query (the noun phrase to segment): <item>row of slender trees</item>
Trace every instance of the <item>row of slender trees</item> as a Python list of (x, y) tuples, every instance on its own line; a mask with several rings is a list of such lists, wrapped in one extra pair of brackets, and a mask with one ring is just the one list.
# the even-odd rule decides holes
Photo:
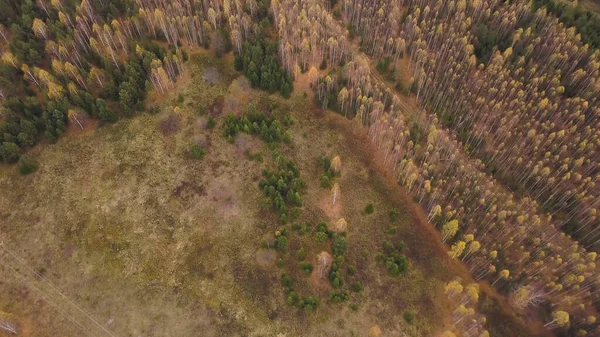
[[(561, 310), (572, 315), (571, 325), (582, 331), (596, 331), (595, 322), (598, 282), (595, 266), (596, 255), (560, 231), (566, 218), (554, 208), (551, 213), (537, 195), (548, 191), (564, 203), (569, 196), (554, 190), (560, 186), (576, 188), (578, 182), (585, 184), (583, 197), (594, 189), (589, 178), (595, 164), (593, 157), (580, 159), (588, 145), (592, 149), (595, 137), (584, 139), (585, 135), (595, 130), (586, 121), (595, 115), (580, 112), (574, 117), (572, 107), (577, 102), (588, 108), (593, 100), (589, 92), (593, 86), (585, 82), (594, 79), (593, 75), (578, 77), (577, 68), (589, 72), (595, 61), (584, 47), (577, 47), (576, 35), (542, 12), (531, 14), (523, 3), (514, 2), (510, 5), (480, 1), (469, 3), (449, 1), (408, 3), (345, 1), (340, 5), (345, 20), (363, 35), (362, 50), (376, 55), (398, 57), (408, 54), (415, 75), (412, 85), (425, 109), (412, 112), (390, 89), (371, 74), (370, 62), (349, 46), (338, 53), (350, 56), (341, 70), (314, 80), (317, 97), (325, 106), (331, 106), (327, 100), (336, 99), (340, 109), (368, 126), (373, 140), (384, 154), (383, 160), (398, 172), (399, 182), (414, 194), (430, 213), (430, 220), (438, 226), (443, 236), (452, 245), (451, 256), (467, 262), (476, 279), (488, 278), (494, 285), (511, 292), (533, 289), (528, 307), (544, 303), (552, 311)], [(524, 29), (510, 51), (495, 51), (487, 67), (478, 62), (469, 28), (477, 19), (495, 28), (499, 35), (519, 35), (519, 21), (528, 19), (547, 36), (545, 41)], [(524, 83), (512, 90), (509, 85), (517, 79), (487, 83), (484, 77), (501, 59), (513, 62), (513, 72), (522, 76), (521, 81), (545, 91), (526, 94)], [(529, 195), (515, 195), (488, 174), (491, 163), (514, 163), (504, 167), (518, 174)], [(280, 49), (294, 51), (290, 70), (316, 67), (319, 57), (303, 61), (301, 39), (283, 33)], [(317, 2), (307, 1), (302, 9), (294, 2), (281, 1), (275, 10), (277, 21), (293, 20), (304, 12), (318, 13), (324, 10)], [(551, 152), (553, 143), (535, 140), (551, 123), (555, 134), (546, 131), (547, 137), (558, 138), (556, 145), (564, 157), (573, 158), (561, 172), (573, 179), (560, 185), (549, 165), (552, 160), (565, 161), (559, 152)], [(318, 45), (312, 50), (323, 50), (319, 56), (329, 57), (327, 31), (311, 33)], [(593, 209), (582, 204), (583, 213), (569, 210), (567, 217), (583, 216), (586, 221), (595, 221)], [(476, 94), (476, 108), (467, 113), (462, 102)], [(525, 103), (524, 111), (509, 119), (506, 110)], [(570, 82), (573, 93), (588, 97), (589, 101), (575, 95), (568, 97), (560, 87)], [(539, 46), (516, 48), (520, 38), (528, 38)], [(503, 132), (493, 133), (499, 123), (513, 121)], [(568, 39), (570, 35), (575, 41), (550, 44), (551, 38)], [(508, 99), (503, 108), (489, 111), (482, 108), (499, 104)], [(503, 151), (493, 145), (502, 142), (515, 144)], [(565, 106), (555, 112), (542, 110), (559, 103)], [(551, 57), (553, 48), (571, 48)], [(404, 21), (399, 30), (389, 23)], [(476, 150), (484, 142), (489, 143), (481, 153)], [(559, 67), (552, 74), (543, 67)], [(526, 162), (518, 156), (534, 163), (528, 171)], [(534, 170), (537, 157), (542, 163)], [(337, 24), (330, 17), (326, 24)], [(285, 27), (293, 32), (302, 28)], [(596, 202), (598, 198), (588, 197), (589, 202)], [(315, 16), (329, 18), (324, 13)], [(539, 150), (543, 145), (548, 151)]]
[(22, 2), (2, 1), (0, 5), (3, 14), (0, 23), (0, 51), (2, 60), (0, 70), (0, 160), (13, 163), (25, 151), (43, 138), (55, 143), (70, 122), (83, 129), (87, 117), (113, 122), (120, 116), (130, 116), (143, 109), (147, 90), (152, 88), (162, 95), (174, 86), (175, 81), (185, 73), (184, 61), (188, 57), (181, 47), (211, 46), (216, 50), (227, 51), (227, 46), (232, 45), (239, 52), (247, 39), (256, 35), (260, 30), (259, 19), (266, 18), (266, 8), (262, 1), (249, 0), (243, 1), (194, 1), (110, 0), (104, 1), (26, 0)]

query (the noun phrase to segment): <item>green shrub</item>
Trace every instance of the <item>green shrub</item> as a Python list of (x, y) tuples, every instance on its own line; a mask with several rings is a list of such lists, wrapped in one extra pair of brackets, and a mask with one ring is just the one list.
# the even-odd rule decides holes
[(372, 214), (374, 211), (374, 205), (370, 203), (368, 204), (367, 204), (364, 210), (365, 213), (368, 214)]
[(403, 273), (407, 270), (408, 266), (408, 261), (404, 255), (400, 254), (398, 256), (390, 257), (388, 257), (385, 261), (386, 266), (390, 275), (396, 277)]
[(353, 282), (352, 289), (353, 291), (358, 293), (359, 292), (362, 290), (362, 286), (360, 282), (355, 282), (354, 284)]
[(32, 158), (27, 155), (22, 155), (19, 160), (18, 165), (18, 170), (21, 175), (27, 175), (32, 173), (36, 171), (39, 167), (39, 163)]
[(393, 244), (389, 241), (384, 241), (383, 245), (383, 249), (385, 253), (392, 254), (394, 252), (395, 248)]
[(209, 129), (213, 129), (216, 125), (216, 120), (211, 116), (210, 115), (207, 121), (207, 128)]
[(198, 160), (204, 158), (204, 157), (206, 154), (205, 150), (200, 146), (196, 144), (193, 144), (190, 153), (191, 158), (194, 159)]
[(305, 248), (300, 248), (296, 253), (296, 257), (298, 261), (304, 261), (305, 257), (306, 257), (306, 253), (304, 249)]
[(281, 235), (277, 237), (275, 241), (275, 248), (281, 251), (286, 251), (288, 247), (289, 243), (287, 237), (283, 235)]
[(399, 213), (397, 209), (393, 208), (395, 209), (391, 209), (388, 213), (389, 218), (390, 222), (396, 222), (398, 218)]
[(301, 213), (301, 209), (298, 207), (294, 207), (296, 208), (292, 208), (290, 212), (290, 216), (294, 219), (296, 219), (300, 217)]
[(339, 303), (347, 301), (349, 298), (349, 293), (346, 291), (336, 292), (332, 291), (329, 296), (329, 301), (332, 303)]
[(299, 307), (306, 312), (308, 312), (316, 310), (318, 303), (315, 297), (313, 296), (308, 296), (299, 302)]
[(311, 263), (307, 262), (300, 262), (299, 265), (300, 269), (307, 275), (309, 275), (311, 274), (313, 270), (313, 266)]
[(328, 239), (328, 235), (326, 233), (322, 232), (318, 231), (320, 232), (315, 233), (315, 237), (314, 237), (317, 242), (321, 243)]
[(291, 288), (293, 284), (294, 281), (292, 277), (291, 276), (284, 273), (282, 273), (281, 276), (281, 281), (283, 286), (287, 288)]
[(327, 175), (323, 175), (320, 180), (320, 184), (322, 188), (331, 188), (331, 185), (329, 177)]
[(353, 266), (349, 266), (347, 269), (347, 271), (348, 275), (352, 276), (356, 274), (356, 268)]
[(403, 315), (404, 319), (408, 324), (412, 324), (414, 320), (414, 314), (410, 311), (405, 311)]
[(336, 255), (342, 255), (345, 251), (347, 248), (347, 240), (345, 235), (341, 234), (334, 233), (332, 239), (332, 246), (333, 254)]
[(295, 291), (290, 291), (286, 300), (286, 303), (291, 306), (293, 306), (297, 304), (299, 302), (300, 298)]
[(12, 142), (4, 141), (0, 146), (0, 158), (6, 163), (12, 163), (17, 162), (18, 159), (19, 161), (21, 151), (19, 147), (16, 143)]

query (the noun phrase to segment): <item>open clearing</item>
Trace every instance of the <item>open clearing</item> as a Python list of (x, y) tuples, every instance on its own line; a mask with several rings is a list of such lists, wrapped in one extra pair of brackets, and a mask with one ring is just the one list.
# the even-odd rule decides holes
[[(23, 336), (82, 336), (78, 323), (93, 336), (106, 335), (104, 328), (119, 336), (368, 336), (380, 328), (382, 336), (434, 336), (448, 323), (442, 285), (455, 276), (439, 243), (417, 218), (411, 202), (385, 180), (371, 163), (373, 154), (353, 122), (334, 114), (314, 113), (310, 99), (298, 91), (288, 100), (251, 89), (246, 79), (234, 73), (231, 58), (217, 60), (206, 54), (194, 54), (190, 62), (190, 81), (160, 102), (160, 113), (143, 115), (62, 138), (58, 144), (31, 151), (41, 164), (39, 172), (22, 178), (13, 167), (0, 166), (0, 240), (32, 269), (1, 267), (0, 310), (15, 316)], [(272, 164), (271, 148), (257, 138), (242, 134), (230, 145), (222, 135), (221, 122), (227, 112), (242, 113), (250, 101), (262, 111), (288, 111), (295, 123), (290, 129), (292, 143), (279, 145), (278, 151), (296, 162), (307, 185), (299, 223), (316, 225), (324, 220), (331, 225), (342, 216), (348, 222), (348, 247), (345, 265), (355, 265), (358, 273), (347, 280), (363, 284), (363, 292), (352, 293), (348, 303), (328, 304), (328, 285), (302, 275), (294, 255), (300, 245), (308, 249), (307, 260), (316, 261), (316, 254), (331, 247), (312, 241), (312, 233), (302, 237), (293, 233), (283, 268), (275, 266), (282, 253), (259, 250), (260, 241), (281, 227), (273, 213), (261, 208), (262, 193), (258, 187), (262, 169)], [(410, 267), (406, 274), (394, 279), (375, 258), (384, 240), (405, 241)], [(342, 159), (341, 200), (332, 208), (330, 190), (319, 187), (322, 170), (316, 166), (317, 155), (338, 156)], [(298, 293), (316, 295), (320, 303), (316, 312), (306, 314), (286, 305), (280, 274), (284, 271), (294, 276)], [(190, 159), (191, 144), (201, 145), (207, 152), (203, 160)], [(95, 319), (74, 308), (44, 279), (53, 284)], [(247, 160), (245, 151), (263, 153), (264, 163)], [(401, 318), (408, 309), (416, 315), (412, 326)], [(387, 212), (393, 208), (399, 209), (398, 221), (391, 223)], [(373, 203), (375, 211), (371, 216), (362, 213), (366, 204)], [(216, 128), (208, 128), (209, 117), (217, 121)], [(2, 250), (3, 261), (15, 260)]]

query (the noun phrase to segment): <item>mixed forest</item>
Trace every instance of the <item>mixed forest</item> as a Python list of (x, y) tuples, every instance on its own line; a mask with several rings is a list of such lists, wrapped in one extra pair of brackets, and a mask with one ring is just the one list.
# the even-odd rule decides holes
[[(448, 279), (440, 293), (451, 313), (439, 336), (489, 336), (485, 317), (479, 305), (480, 287), (500, 296), (521, 323), (539, 322), (545, 336), (600, 336), (600, 276), (595, 262), (600, 251), (600, 63), (600, 15), (579, 4), (552, 0), (441, 0), (100, 0), (0, 0), (0, 159), (24, 175), (34, 174), (41, 164), (29, 154), (36, 147), (51, 147), (72, 131), (101, 127), (161, 110), (148, 96), (166, 97), (190, 76), (189, 61), (199, 49), (217, 59), (233, 58), (233, 69), (247, 78), (250, 86), (286, 101), (303, 96), (315, 110), (336, 112), (368, 135), (368, 142), (376, 151), (371, 158), (387, 171), (424, 213), (453, 263), (464, 265), (472, 280)], [(259, 186), (264, 203), (281, 226), (259, 243), (284, 269), (279, 275), (286, 303), (308, 315), (318, 309), (318, 298), (304, 288), (302, 294), (286, 267), (293, 236), (299, 235), (304, 246), (292, 248), (301, 272), (328, 280), (328, 303), (342, 303), (359, 296), (364, 286), (355, 275), (357, 269), (345, 261), (354, 237), (347, 235), (345, 218), (317, 222), (313, 228), (299, 223), (307, 189), (299, 164), (281, 152), (296, 140), (288, 131), (294, 124), (290, 116), (271, 104), (209, 119), (210, 129), (217, 125), (226, 141), (234, 145), (241, 135), (257, 136), (270, 150), (275, 164), (263, 167), (261, 178), (248, 183)], [(420, 243), (392, 238), (383, 238), (375, 261), (394, 281), (412, 267), (405, 250)], [(340, 193), (341, 158), (322, 156), (317, 159), (321, 189), (331, 192), (333, 208)], [(309, 261), (305, 252), (316, 242), (330, 247)], [(246, 157), (253, 162), (263, 163), (263, 154), (246, 149)], [(191, 157), (202, 159), (206, 152), (199, 146), (191, 149)], [(361, 213), (364, 217), (375, 212), (371, 203)], [(413, 322), (414, 314), (406, 310), (402, 320)], [(388, 216), (393, 224), (398, 210), (390, 210)]]

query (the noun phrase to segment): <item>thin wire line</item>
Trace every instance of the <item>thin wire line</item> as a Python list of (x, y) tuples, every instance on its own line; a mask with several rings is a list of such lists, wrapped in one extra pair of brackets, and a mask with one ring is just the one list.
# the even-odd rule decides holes
[(7, 252), (14, 258), (22, 264), (28, 269), (43, 282), (48, 285), (65, 299), (67, 303), (71, 305), (86, 316), (92, 322), (99, 327), (107, 334), (112, 337), (119, 337), (109, 330), (103, 325), (96, 320), (92, 315), (79, 305), (68, 297), (63, 293), (53, 284), (29, 266), (29, 264), (5, 246), (3, 242), (0, 242), (0, 247)]

